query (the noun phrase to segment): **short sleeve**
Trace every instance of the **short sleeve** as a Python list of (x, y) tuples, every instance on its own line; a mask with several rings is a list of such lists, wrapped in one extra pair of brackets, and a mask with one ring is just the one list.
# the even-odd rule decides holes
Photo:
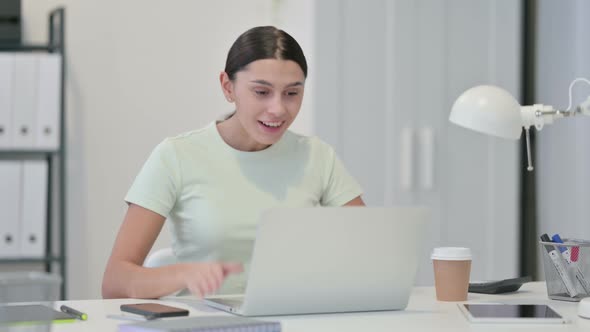
[(363, 193), (362, 188), (346, 169), (341, 161), (335, 153), (334, 149), (326, 144), (327, 152), (324, 156), (325, 156), (326, 167), (324, 173), (324, 190), (320, 202), (321, 206), (342, 206), (357, 197)]
[(135, 179), (125, 198), (126, 202), (135, 204), (150, 210), (168, 218), (170, 212), (174, 206), (180, 190), (181, 178), (180, 170), (173, 142), (168, 139), (159, 144), (152, 152)]

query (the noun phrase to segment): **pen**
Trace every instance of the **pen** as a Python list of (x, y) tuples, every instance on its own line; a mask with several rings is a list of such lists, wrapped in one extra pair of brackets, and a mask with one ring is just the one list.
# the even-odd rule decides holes
[(64, 305), (63, 304), (60, 308), (60, 309), (62, 312), (77, 316), (75, 317), (81, 320), (87, 320), (88, 317), (87, 314), (83, 313), (68, 306)]
[[(567, 273), (566, 269), (563, 264), (562, 256), (556, 251), (555, 246), (545, 245), (544, 246), (551, 260), (565, 287), (567, 292), (571, 296), (569, 297), (574, 297), (578, 295), (578, 293), (573, 284)], [(541, 237), (541, 241), (546, 242), (552, 242), (547, 234), (543, 234)]]
[[(576, 276), (576, 278), (586, 293), (586, 294), (590, 294), (590, 285), (584, 276), (578, 265), (574, 262), (578, 259), (572, 259), (572, 254), (568, 248), (564, 246), (558, 246), (558, 248), (561, 252), (566, 261), (567, 264), (573, 268)], [(559, 234), (555, 234), (552, 238), (553, 242), (562, 244), (564, 243)]]

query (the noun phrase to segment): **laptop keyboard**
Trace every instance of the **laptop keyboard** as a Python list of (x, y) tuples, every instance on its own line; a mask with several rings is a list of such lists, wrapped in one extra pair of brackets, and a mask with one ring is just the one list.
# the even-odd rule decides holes
[(209, 299), (211, 300), (218, 303), (234, 308), (240, 308), (243, 302), (243, 298), (216, 298), (214, 299)]

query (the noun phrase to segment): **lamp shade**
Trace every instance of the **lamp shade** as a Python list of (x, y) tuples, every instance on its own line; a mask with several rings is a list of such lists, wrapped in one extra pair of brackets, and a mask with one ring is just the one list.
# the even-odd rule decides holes
[(449, 120), (454, 124), (490, 135), (511, 139), (520, 139), (522, 128), (521, 109), (520, 105), (510, 93), (496, 86), (482, 85), (467, 89), (455, 102), (452, 108)]

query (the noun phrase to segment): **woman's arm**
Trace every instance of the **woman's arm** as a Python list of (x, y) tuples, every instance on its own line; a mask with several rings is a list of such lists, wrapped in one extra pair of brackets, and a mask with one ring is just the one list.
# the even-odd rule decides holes
[(241, 272), (241, 265), (226, 263), (183, 263), (154, 268), (144, 268), (142, 264), (154, 243), (162, 228), (165, 221), (164, 217), (154, 212), (134, 204), (130, 204), (126, 215), (117, 237), (103, 277), (102, 294), (104, 298), (156, 298), (167, 295), (186, 287), (196, 296), (203, 296), (218, 289), (226, 275), (230, 273)]
[[(169, 294), (181, 288), (179, 273), (170, 267), (156, 268), (151, 271), (141, 266), (162, 228), (165, 220), (163, 216), (135, 204), (130, 204), (116, 239), (103, 277), (102, 294), (104, 298), (124, 298), (128, 297), (143, 298), (156, 298), (164, 294)], [(159, 283), (154, 280), (161, 280)]]
[(357, 196), (357, 197), (345, 204), (343, 205), (346, 206), (365, 206), (365, 204), (361, 197), (362, 196)]

